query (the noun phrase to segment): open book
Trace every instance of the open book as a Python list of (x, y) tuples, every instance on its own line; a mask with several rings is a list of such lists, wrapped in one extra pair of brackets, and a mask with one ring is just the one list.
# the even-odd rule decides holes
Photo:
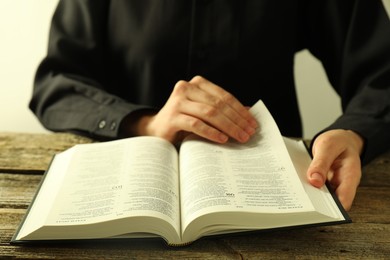
[(311, 159), (303, 143), (282, 137), (275, 122), (263, 103), (260, 101), (250, 109), (258, 121), (260, 126), (257, 132), (247, 144), (240, 144), (232, 141), (223, 145), (217, 144), (192, 136), (183, 141), (178, 151), (171, 143), (157, 137), (137, 137), (108, 142), (77, 145), (55, 156), (21, 225), (12, 239), (12, 243), (33, 241), (78, 239), (163, 237), (169, 245), (184, 245), (204, 236), (229, 233), (311, 225), (321, 225), (351, 222), (348, 216), (327, 187), (318, 189), (310, 185), (306, 179), (306, 171)]

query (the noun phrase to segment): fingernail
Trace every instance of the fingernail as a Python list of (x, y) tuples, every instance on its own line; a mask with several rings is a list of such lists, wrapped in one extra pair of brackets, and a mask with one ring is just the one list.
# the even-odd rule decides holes
[(245, 128), (245, 132), (249, 134), (249, 135), (253, 135), (255, 132), (256, 131), (255, 128), (249, 126)]
[(245, 132), (244, 131), (240, 131), (239, 136), (240, 141), (245, 142), (248, 140), (249, 140), (250, 136)]
[(220, 142), (224, 143), (227, 142), (228, 138), (225, 134), (219, 134), (219, 137), (218, 137), (220, 141)]
[(314, 173), (312, 173), (310, 177), (310, 178), (316, 182), (317, 183), (321, 185), (323, 184), (323, 179), (322, 175), (316, 172)]
[(256, 120), (255, 119), (251, 119), (250, 118), (249, 123), (253, 128), (257, 128), (258, 126), (258, 124)]

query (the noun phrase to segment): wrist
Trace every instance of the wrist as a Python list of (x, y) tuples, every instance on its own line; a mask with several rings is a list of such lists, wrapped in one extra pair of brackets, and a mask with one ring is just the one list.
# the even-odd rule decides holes
[(352, 130), (344, 129), (328, 129), (316, 135), (312, 140), (310, 146), (310, 150), (313, 156), (314, 154), (314, 150), (317, 142), (328, 142), (332, 140), (334, 140), (331, 142), (346, 142), (347, 147), (354, 150), (361, 156), (363, 155), (365, 147), (365, 139), (358, 133)]
[(355, 148), (359, 153), (359, 155), (362, 155), (364, 148), (365, 143), (364, 139), (361, 135), (356, 132), (352, 130), (346, 130), (350, 135)]
[(141, 111), (136, 111), (131, 113), (124, 118), (121, 123), (120, 128), (120, 136), (123, 138), (129, 137), (140, 136), (151, 135), (148, 131), (148, 126), (152, 119), (155, 114), (155, 111), (151, 110), (139, 110)]

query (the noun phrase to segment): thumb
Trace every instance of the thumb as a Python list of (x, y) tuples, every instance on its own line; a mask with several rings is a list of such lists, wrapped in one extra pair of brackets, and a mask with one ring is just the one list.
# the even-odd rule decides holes
[(310, 184), (318, 188), (322, 187), (324, 185), (327, 178), (327, 174), (329, 167), (328, 167), (322, 162), (315, 161), (313, 160), (307, 172), (307, 177), (309, 181)]
[(327, 145), (318, 145), (313, 147), (313, 159), (307, 171), (307, 177), (310, 184), (314, 186), (319, 188), (323, 186), (328, 178), (328, 174), (331, 172), (331, 168), (333, 164), (339, 155), (339, 152), (334, 149), (327, 149), (325, 146)]

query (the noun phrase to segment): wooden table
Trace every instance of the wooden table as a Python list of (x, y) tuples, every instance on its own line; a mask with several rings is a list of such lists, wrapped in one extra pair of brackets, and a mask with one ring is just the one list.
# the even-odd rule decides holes
[(126, 240), (103, 242), (74, 242), (63, 244), (53, 244), (29, 246), (14, 246), (9, 243), (35, 193), (43, 174), (53, 155), (75, 144), (92, 142), (89, 139), (69, 134), (32, 134), (0, 133), (0, 257), (33, 258), (93, 259), (114, 258), (126, 259), (137, 258), (150, 258), (159, 259), (182, 258), (217, 259), (263, 259), (276, 258), (280, 259), (293, 258), (317, 258), (390, 259), (390, 152), (379, 157), (363, 169), (363, 177), (352, 209), (349, 213), (353, 221), (352, 224), (310, 228), (287, 231), (280, 231), (213, 238), (204, 238), (187, 247), (175, 248), (170, 248), (161, 240)]

